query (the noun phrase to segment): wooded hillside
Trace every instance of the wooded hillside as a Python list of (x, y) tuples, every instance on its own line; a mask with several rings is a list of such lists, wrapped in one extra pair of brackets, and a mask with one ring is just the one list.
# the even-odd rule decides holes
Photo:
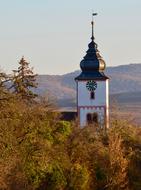
[[(54, 106), (49, 102), (42, 98), (35, 99), (37, 94), (33, 93), (32, 89), (36, 88), (36, 82), (34, 73), (30, 69), (27, 63), (22, 60), (18, 69), (11, 78), (4, 73), (0, 73), (0, 160), (0, 190), (141, 190), (141, 128), (115, 118), (111, 118), (110, 128), (106, 130), (102, 129), (95, 125), (87, 126), (83, 129), (79, 128), (77, 121), (69, 122), (61, 120), (60, 113), (56, 113), (54, 110)], [(6, 85), (9, 80), (11, 81), (12, 86), (10, 87)]]
[(141, 186), (141, 177), (140, 173), (141, 169), (141, 129), (137, 127), (133, 126), (126, 122), (114, 120), (110, 125), (110, 129), (106, 132), (93, 126), (89, 126), (83, 129), (78, 128), (77, 122), (71, 123), (60, 120), (59, 114), (53, 112), (48, 108), (41, 105), (36, 105), (29, 106), (20, 100), (14, 98), (9, 101), (1, 103), (0, 122), (0, 190), (48, 190), (98, 190), (102, 189), (113, 190), (127, 189), (140, 190)]

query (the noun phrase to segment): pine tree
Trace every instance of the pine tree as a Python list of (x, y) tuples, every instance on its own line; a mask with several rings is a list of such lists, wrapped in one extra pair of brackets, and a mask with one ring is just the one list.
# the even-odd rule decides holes
[(28, 100), (26, 101), (32, 102), (35, 97), (37, 97), (37, 94), (36, 94), (32, 91), (36, 89), (34, 88), (37, 88), (36, 77), (37, 75), (33, 73), (33, 68), (31, 68), (30, 69), (29, 64), (24, 58), (23, 56), (19, 63), (20, 65), (17, 70), (13, 70), (14, 74), (13, 79), (13, 85), (12, 87), (14, 88), (14, 92), (20, 96), (23, 100)]

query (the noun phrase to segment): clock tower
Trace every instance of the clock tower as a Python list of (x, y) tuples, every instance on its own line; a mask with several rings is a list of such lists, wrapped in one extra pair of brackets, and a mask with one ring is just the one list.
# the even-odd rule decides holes
[[(81, 62), (80, 61), (80, 66), (82, 71), (80, 75), (75, 78), (77, 85), (77, 108), (80, 127), (82, 128), (90, 124), (93, 126), (97, 126), (101, 128), (108, 128), (109, 126), (109, 79), (104, 73), (104, 72), (106, 65), (98, 50), (98, 45), (95, 43), (94, 39), (94, 22), (93, 19), (91, 23), (92, 25), (92, 34), (91, 41), (88, 46), (88, 49), (85, 56)], [(93, 14), (94, 17), (97, 14)]]

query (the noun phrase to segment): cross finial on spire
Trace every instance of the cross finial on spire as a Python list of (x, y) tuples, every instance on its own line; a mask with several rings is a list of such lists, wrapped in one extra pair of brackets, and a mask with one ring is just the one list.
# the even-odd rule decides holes
[(99, 15), (96, 13), (92, 13), (92, 23), (91, 21), (92, 27), (92, 37), (91, 38), (93, 42), (94, 40), (94, 16), (95, 16)]

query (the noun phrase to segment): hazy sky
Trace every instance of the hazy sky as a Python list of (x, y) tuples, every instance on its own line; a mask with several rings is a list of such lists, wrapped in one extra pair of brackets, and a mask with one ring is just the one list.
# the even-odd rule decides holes
[(90, 27), (92, 9), (100, 14), (95, 18), (95, 34), (96, 42), (98, 43), (101, 54), (106, 62), (107, 66), (112, 66), (133, 63), (141, 63), (141, 0), (0, 0), (0, 67), (7, 72), (9, 72), (13, 69), (17, 68), (19, 59), (24, 55), (34, 68), (37, 73), (44, 74), (60, 74), (70, 72), (79, 69), (79, 64), (84, 55), (91, 37), (91, 25)]

